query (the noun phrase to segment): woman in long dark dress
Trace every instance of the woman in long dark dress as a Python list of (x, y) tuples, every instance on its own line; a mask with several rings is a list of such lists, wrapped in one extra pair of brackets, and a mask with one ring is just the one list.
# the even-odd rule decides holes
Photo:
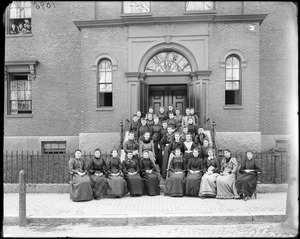
[(216, 197), (216, 182), (217, 178), (219, 175), (219, 165), (218, 160), (214, 155), (214, 150), (211, 148), (207, 148), (207, 153), (208, 157), (204, 158), (204, 174), (201, 180), (200, 186), (199, 195), (201, 198), (212, 197)]
[(181, 151), (178, 147), (175, 151), (175, 157), (172, 158), (170, 164), (168, 171), (169, 176), (166, 180), (165, 189), (165, 194), (163, 195), (170, 196), (182, 196), (184, 195), (185, 183), (186, 165), (181, 153)]
[(161, 144), (162, 144), (164, 149), (162, 152), (163, 159), (162, 160), (162, 164), (160, 170), (161, 168), (161, 174), (163, 178), (166, 178), (167, 172), (168, 163), (169, 157), (169, 148), (171, 143), (172, 143), (174, 136), (172, 128), (172, 126), (168, 126), (167, 128), (167, 132), (163, 137), (161, 140)]
[(141, 175), (144, 180), (145, 184), (145, 189), (146, 193), (150, 196), (160, 195), (159, 179), (157, 170), (154, 163), (152, 161), (149, 157), (149, 153), (147, 149), (143, 152), (143, 156), (140, 160), (140, 171)]
[(74, 201), (83, 201), (92, 200), (93, 198), (93, 193), (91, 185), (90, 177), (88, 176), (85, 164), (82, 158), (81, 157), (81, 150), (77, 149), (74, 154), (75, 157), (72, 157), (69, 161), (69, 170), (72, 176), (72, 178), (70, 186), (70, 198)]
[(91, 180), (93, 192), (93, 195), (96, 200), (98, 200), (105, 197), (107, 192), (107, 187), (108, 185), (106, 176), (107, 174), (107, 168), (105, 160), (101, 155), (101, 151), (98, 147), (94, 152), (94, 156), (88, 166), (88, 169)]
[(218, 176), (216, 181), (217, 185), (217, 193), (216, 198), (222, 199), (226, 199), (239, 198), (239, 196), (237, 193), (235, 185), (236, 175), (238, 165), (237, 160), (233, 157), (231, 157), (231, 152), (229, 149), (225, 149), (227, 150), (224, 150), (224, 157), (221, 162), (221, 164), (220, 175)]
[(116, 156), (118, 156), (118, 152), (115, 148), (110, 155), (112, 155), (109, 160), (107, 167), (107, 178), (108, 176), (107, 182), (108, 180), (107, 196), (112, 197), (121, 197), (128, 193), (126, 180), (125, 180), (123, 175), (121, 162), (119, 157)]
[(199, 153), (197, 148), (193, 148), (193, 155), (189, 160), (187, 166), (187, 174), (185, 182), (185, 195), (188, 196), (198, 196), (199, 192), (201, 179), (203, 174), (204, 167), (204, 163), (202, 158), (199, 158)]
[[(188, 132), (186, 136), (186, 140), (183, 142), (184, 146), (184, 155), (185, 163), (188, 164), (190, 158), (193, 157), (193, 149), (197, 147), (196, 146), (194, 142), (192, 141), (192, 137), (190, 133)], [(197, 151), (198, 153), (198, 148)]]
[(256, 188), (257, 181), (258, 177), (257, 173), (261, 173), (261, 170), (257, 165), (254, 159), (253, 160), (253, 155), (251, 151), (249, 151), (245, 154), (247, 155), (247, 159), (243, 162), (241, 168), (239, 169), (239, 173), (236, 180), (235, 184), (236, 186), (237, 192), (240, 196), (240, 198), (244, 198), (245, 202), (250, 196), (251, 198)]
[(132, 151), (128, 151), (124, 161), (122, 163), (122, 171), (127, 182), (127, 186), (131, 196), (140, 196), (144, 194), (144, 184), (143, 180), (140, 175), (140, 171), (139, 167), (138, 162), (134, 157), (133, 159), (133, 155)]

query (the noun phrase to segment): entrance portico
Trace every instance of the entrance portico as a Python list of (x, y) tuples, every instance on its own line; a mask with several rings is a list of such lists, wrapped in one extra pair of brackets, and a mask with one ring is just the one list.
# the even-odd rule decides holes
[[(162, 105), (166, 107), (170, 104), (172, 104), (174, 108), (179, 108), (184, 115), (186, 107), (195, 107), (195, 112), (198, 116), (201, 124), (205, 124), (208, 114), (208, 82), (211, 71), (207, 70), (203, 70), (199, 71), (195, 58), (191, 52), (185, 47), (178, 44), (170, 43), (163, 43), (153, 47), (147, 51), (141, 60), (139, 67), (140, 72), (126, 72), (128, 87), (128, 91), (129, 119), (138, 109), (143, 112), (147, 112), (149, 106), (154, 107), (155, 112), (158, 112), (159, 106)], [(153, 70), (149, 70), (149, 63), (154, 57), (160, 53), (172, 53), (184, 56), (180, 62), (184, 61), (188, 62), (184, 66), (185, 70), (166, 71), (160, 66), (158, 71)], [(170, 62), (166, 62), (165, 65), (169, 63)]]

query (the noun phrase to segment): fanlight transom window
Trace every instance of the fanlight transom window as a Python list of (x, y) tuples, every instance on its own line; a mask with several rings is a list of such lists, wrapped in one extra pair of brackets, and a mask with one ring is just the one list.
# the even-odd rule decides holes
[(161, 52), (150, 59), (146, 66), (145, 71), (146, 72), (189, 72), (191, 71), (191, 67), (189, 61), (184, 57), (180, 54), (176, 52)]

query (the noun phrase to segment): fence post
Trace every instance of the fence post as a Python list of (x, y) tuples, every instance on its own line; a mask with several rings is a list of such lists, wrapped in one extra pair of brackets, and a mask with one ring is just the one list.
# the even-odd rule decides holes
[(24, 170), (21, 170), (19, 173), (19, 227), (25, 227), (26, 225), (26, 174)]
[(123, 130), (124, 132), (124, 124), (122, 120), (120, 123), (121, 130), (120, 131), (120, 149), (123, 149), (123, 145), (124, 135)]
[(214, 119), (212, 123), (211, 122), (212, 128), (212, 137), (211, 135), (212, 139), (211, 139), (213, 144), (212, 147), (213, 148), (215, 148), (216, 144), (215, 146), (215, 128), (216, 124)]

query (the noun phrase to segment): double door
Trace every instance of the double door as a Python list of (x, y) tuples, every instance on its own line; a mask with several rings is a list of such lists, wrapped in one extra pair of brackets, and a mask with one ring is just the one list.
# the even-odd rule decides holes
[(161, 106), (165, 106), (165, 111), (169, 110), (168, 109), (168, 105), (172, 104), (175, 110), (176, 108), (180, 110), (181, 114), (185, 115), (185, 110), (187, 106), (187, 85), (149, 85), (149, 106), (152, 106), (154, 109), (154, 113), (158, 113), (160, 105)]

